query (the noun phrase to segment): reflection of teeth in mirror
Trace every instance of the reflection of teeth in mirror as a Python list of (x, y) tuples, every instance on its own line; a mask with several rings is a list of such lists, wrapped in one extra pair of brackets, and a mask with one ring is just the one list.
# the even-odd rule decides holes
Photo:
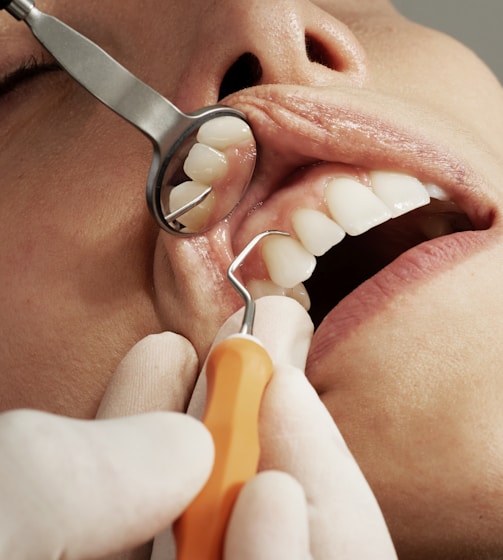
[(391, 211), (393, 218), (430, 203), (430, 196), (421, 182), (416, 178), (406, 174), (380, 171), (374, 171), (369, 174), (372, 190), (388, 207)]
[(272, 295), (286, 296), (296, 300), (308, 311), (310, 308), (310, 298), (304, 285), (300, 283), (291, 288), (284, 288), (267, 280), (262, 280), (252, 279), (247, 285), (248, 290), (254, 299), (257, 299), (261, 297)]
[(183, 169), (188, 177), (195, 181), (208, 185), (224, 176), (227, 171), (227, 159), (223, 153), (205, 144), (199, 143), (195, 143), (192, 147), (184, 163)]
[(292, 226), (297, 236), (304, 247), (315, 256), (320, 256), (324, 254), (331, 248), (338, 243), (344, 238), (345, 234), (344, 230), (336, 223), (323, 213), (312, 209), (304, 208), (295, 211), (292, 216)]
[(233, 145), (246, 141), (253, 141), (253, 134), (248, 124), (241, 119), (231, 116), (223, 116), (205, 122), (200, 128), (197, 135), (197, 141), (218, 150), (222, 150)]
[(308, 251), (296, 240), (290, 237), (270, 236), (263, 241), (262, 246), (262, 253), (265, 264), (271, 279), (274, 283), (285, 288), (292, 288), (310, 277), (316, 265), (316, 258)]
[[(163, 201), (163, 208), (167, 209), (165, 215), (172, 214), (185, 205), (194, 201), (196, 197), (212, 186), (216, 182), (225, 177), (229, 168), (227, 157), (221, 150), (233, 145), (237, 145), (247, 140), (254, 146), (254, 139), (249, 124), (236, 117), (225, 116), (213, 119), (205, 123), (200, 127), (197, 137), (198, 141), (191, 148), (183, 164), (183, 171), (191, 181), (187, 181), (175, 187), (168, 194), (161, 194)], [(180, 216), (176, 221), (185, 226), (184, 232), (189, 233), (205, 228), (215, 205), (215, 194), (213, 191), (206, 199), (196, 207)]]
[[(211, 192), (201, 203), (178, 218), (177, 221), (186, 227), (188, 231), (196, 231), (204, 228), (207, 223), (213, 209), (215, 202), (215, 197), (213, 192)], [(187, 181), (176, 186), (170, 191), (169, 198), (169, 207), (170, 213), (174, 212), (195, 199), (206, 190), (209, 186), (193, 181)]]
[(350, 235), (359, 235), (391, 218), (391, 211), (371, 190), (354, 179), (347, 177), (339, 177), (329, 182), (325, 190), (325, 196), (327, 205), (332, 218)]

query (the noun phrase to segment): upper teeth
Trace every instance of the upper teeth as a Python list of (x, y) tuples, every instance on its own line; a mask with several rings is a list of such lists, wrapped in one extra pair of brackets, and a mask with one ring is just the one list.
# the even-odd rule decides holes
[[(169, 204), (172, 212), (181, 208), (188, 203), (192, 201), (204, 192), (209, 186), (196, 181), (186, 181), (174, 187), (169, 194)], [(184, 214), (180, 220), (189, 230), (196, 231), (202, 229), (205, 225), (210, 215), (215, 203), (215, 196), (214, 192), (210, 192), (208, 196), (198, 205)]]
[[(265, 239), (262, 244), (263, 259), (272, 282), (260, 280), (252, 282), (249, 286), (250, 291), (255, 297), (269, 293), (282, 293), (298, 299), (308, 308), (308, 297), (301, 283), (310, 277), (316, 265), (315, 257), (322, 255), (341, 241), (346, 234), (353, 236), (362, 234), (373, 227), (429, 203), (430, 197), (446, 202), (450, 199), (441, 188), (433, 184), (423, 184), (416, 178), (405, 174), (385, 171), (371, 171), (369, 175), (370, 187), (349, 176), (339, 176), (330, 180), (325, 187), (326, 212), (302, 207), (291, 215), (291, 227), (298, 240), (288, 237), (272, 236)], [(169, 203), (171, 211), (176, 211), (215, 181), (227, 173), (227, 159), (222, 150), (253, 137), (249, 126), (243, 121), (234, 117), (222, 117), (207, 122), (200, 130), (197, 137), (198, 142), (192, 148), (184, 164), (184, 171), (192, 181), (185, 182), (171, 190)], [(215, 200), (213, 191), (202, 203), (182, 216), (179, 221), (192, 230), (200, 229), (211, 213)], [(422, 227), (424, 234), (432, 237), (450, 230), (437, 220), (433, 224), (431, 220)]]
[(328, 250), (343, 239), (345, 232), (342, 227), (322, 212), (315, 210), (306, 208), (302, 208), (295, 211), (292, 217), (292, 226), (297, 236), (305, 248), (315, 256), (320, 256), (327, 252)]
[[(298, 239), (299, 248), (292, 250), (291, 239), (280, 237), (271, 237), (264, 240), (262, 246), (262, 252), (265, 264), (272, 281), (286, 288), (291, 288), (298, 282), (303, 282), (311, 276), (312, 271), (306, 265), (309, 261), (309, 255), (319, 256), (341, 241), (345, 234), (358, 235), (381, 223), (429, 203), (431, 195), (441, 200), (449, 200), (447, 194), (439, 187), (432, 184), (425, 186), (413, 176), (392, 172), (374, 171), (369, 173), (370, 188), (349, 177), (338, 177), (329, 181), (325, 189), (325, 198), (327, 213), (306, 209), (296, 210), (292, 216), (292, 227)], [(435, 227), (425, 228), (427, 232), (434, 235), (448, 231), (436, 222)], [(259, 294), (255, 292), (255, 285), (251, 284), (250, 290), (255, 297)], [(265, 291), (265, 284), (261, 283), (260, 291), (261, 296)], [(270, 285), (270, 291), (275, 293), (275, 288)], [(296, 288), (296, 292), (305, 292), (300, 288)], [(306, 296), (302, 297), (302, 303), (306, 303)]]
[(252, 131), (246, 122), (238, 118), (230, 116), (225, 116), (213, 119), (203, 124), (198, 131), (197, 138), (198, 142), (205, 144), (219, 150), (223, 150), (235, 144), (253, 139)]
[(420, 181), (413, 177), (404, 174), (396, 173), (374, 171), (370, 173), (370, 178), (373, 192), (390, 208), (392, 217), (397, 217), (414, 209), (429, 203), (430, 199), (428, 192)]
[(187, 176), (194, 180), (207, 185), (224, 176), (227, 170), (227, 160), (225, 156), (221, 151), (217, 150), (206, 144), (200, 143), (196, 143), (192, 147), (185, 161), (183, 169)]
[(333, 219), (350, 235), (359, 235), (369, 229), (386, 221), (392, 217), (392, 212), (388, 206), (366, 186), (351, 178), (341, 177), (333, 180), (326, 186), (325, 196), (328, 209)]

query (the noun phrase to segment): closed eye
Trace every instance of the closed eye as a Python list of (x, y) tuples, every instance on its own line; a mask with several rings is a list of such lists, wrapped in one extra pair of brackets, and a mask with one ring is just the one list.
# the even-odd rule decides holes
[(14, 91), (21, 86), (46, 73), (62, 70), (60, 66), (53, 62), (43, 62), (39, 61), (32, 56), (30, 59), (24, 62), (17, 68), (13, 71), (0, 78), (0, 97), (8, 94)]

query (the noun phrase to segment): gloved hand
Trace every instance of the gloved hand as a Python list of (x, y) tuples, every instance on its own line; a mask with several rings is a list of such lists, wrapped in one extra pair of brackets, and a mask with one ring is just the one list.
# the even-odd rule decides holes
[(246, 486), (239, 496), (229, 525), (225, 558), (245, 560), (298, 560), (310, 558), (317, 560), (363, 560), (368, 559), (391, 560), (397, 557), (381, 512), (373, 494), (333, 420), (304, 374), (305, 362), (310, 343), (309, 316), (295, 301), (276, 297), (258, 300), (255, 334), (265, 344), (275, 364), (275, 372), (266, 390), (261, 410), (261, 473)]
[[(188, 341), (172, 333), (164, 333), (143, 339), (126, 355), (115, 373), (99, 408), (97, 421), (79, 421), (36, 411), (13, 411), (0, 415), (0, 496), (0, 558), (33, 559), (59, 558), (74, 559), (108, 558), (137, 560), (151, 558), (151, 545), (135, 548), (170, 526), (201, 488), (209, 475), (213, 460), (213, 445), (204, 426), (189, 416), (175, 411), (185, 411), (198, 373), (196, 353)], [(293, 358), (300, 332), (304, 347), (300, 360), (309, 346), (311, 328), (309, 322), (300, 324), (289, 320), (292, 330), (273, 342), (274, 350)], [(272, 303), (280, 312), (288, 312), (292, 304), (282, 298), (275, 298)], [(235, 316), (219, 334), (219, 340), (238, 329)], [(204, 402), (204, 375), (194, 396), (194, 402)], [(158, 558), (167, 558), (168, 548), (159, 545), (155, 550)]]
[[(174, 412), (155, 412), (116, 419), (89, 421), (74, 420), (36, 411), (21, 410), (0, 414), (0, 557), (20, 560), (65, 558), (69, 560), (98, 558), (131, 548), (150, 539), (175, 520), (201, 488), (209, 475), (213, 460), (213, 445), (209, 434), (203, 425), (187, 415)], [(132, 349), (120, 366), (103, 401), (99, 414), (101, 418), (139, 413), (148, 410), (183, 410), (197, 375), (197, 359), (191, 345), (182, 337), (166, 333), (146, 338)]]
[[(0, 557), (20, 559), (43, 558), (91, 559), (100, 558), (135, 547), (171, 525), (207, 480), (214, 454), (209, 436), (203, 425), (186, 415), (164, 412), (136, 415), (149, 410), (184, 410), (198, 369), (193, 349), (183, 338), (167, 333), (146, 338), (133, 348), (120, 365), (98, 411), (100, 419), (133, 414), (137, 416), (91, 422), (72, 420), (32, 411), (13, 411), (0, 416), (0, 447), (3, 459), (0, 465)], [(396, 558), (377, 504), (328, 413), (304, 377), (303, 370), (312, 330), (309, 318), (299, 305), (287, 298), (271, 297), (258, 301), (255, 334), (264, 342), (276, 365), (276, 371), (266, 392), (261, 413), (263, 455), (261, 471), (241, 492), (229, 524), (225, 547), (225, 560), (325, 558)], [(118, 559), (175, 558), (169, 531), (156, 540), (152, 557), (148, 547), (112, 557)], [(192, 413), (200, 415), (205, 391), (204, 376), (200, 376), (191, 406)], [(222, 327), (216, 342), (239, 328), (240, 317), (234, 316)]]
[[(312, 334), (312, 323), (304, 309), (292, 299), (275, 296), (258, 299), (254, 333), (267, 349), (275, 365), (273, 377), (265, 392), (261, 410), (261, 472), (243, 488), (235, 505), (226, 534), (224, 560), (304, 560), (310, 558), (317, 560), (361, 560), (370, 559), (389, 560), (397, 558), (382, 515), (370, 489), (330, 415), (303, 374)], [(172, 538), (166, 534), (155, 541), (153, 560), (175, 560), (176, 554)], [(206, 386), (205, 376), (200, 375), (188, 412), (201, 418), (204, 408)], [(214, 343), (239, 330), (242, 312), (238, 312), (223, 325)]]

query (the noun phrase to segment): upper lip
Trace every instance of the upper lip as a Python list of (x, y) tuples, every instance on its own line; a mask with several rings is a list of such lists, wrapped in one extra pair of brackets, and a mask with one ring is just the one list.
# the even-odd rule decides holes
[[(379, 94), (357, 89), (317, 89), (301, 86), (270, 85), (255, 87), (235, 94), (227, 100), (247, 115), (259, 147), (255, 176), (247, 193), (230, 220), (231, 232), (238, 234), (239, 225), (249, 212), (275, 192), (290, 174), (304, 166), (322, 161), (342, 163), (362, 168), (400, 171), (414, 176), (424, 183), (434, 183), (443, 188), (451, 199), (469, 218), (475, 229), (486, 229), (497, 210), (492, 202), (483, 179), (464, 158), (455, 153), (433, 124), (435, 120), (409, 118), (407, 106), (398, 104), (395, 100), (378, 98)], [(238, 240), (238, 249), (248, 240)], [(414, 126), (407, 125), (410, 121), (414, 122)]]

